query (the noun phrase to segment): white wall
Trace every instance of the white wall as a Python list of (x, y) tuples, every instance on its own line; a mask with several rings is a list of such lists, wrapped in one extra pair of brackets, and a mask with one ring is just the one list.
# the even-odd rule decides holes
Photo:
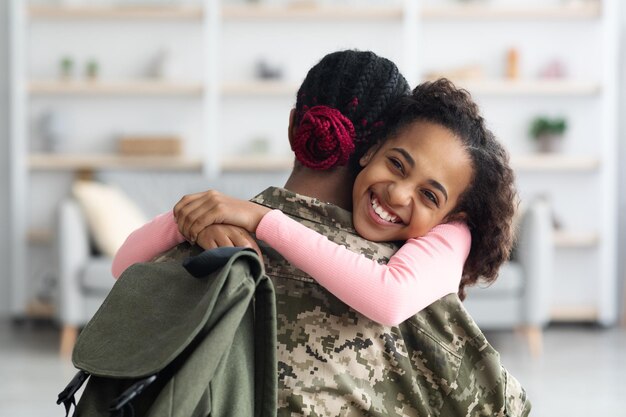
[[(620, 100), (618, 108), (618, 120), (620, 120), (619, 133), (619, 160), (624, 161), (626, 158), (626, 121), (623, 116), (626, 110), (626, 5), (620, 1), (620, 13), (621, 11), (619, 42), (620, 57), (619, 61), (620, 65), (619, 71), (620, 77), (619, 82)], [(626, 261), (622, 255), (626, 252), (626, 166), (622, 163), (618, 163), (619, 175), (619, 197), (618, 201), (619, 207), (619, 229), (618, 258), (620, 263), (618, 271), (621, 278), (621, 306), (624, 313), (623, 317), (626, 317)]]
[(8, 59), (8, 37), (9, 33), (8, 24), (8, 2), (0, 1), (0, 195), (3, 196), (0, 200), (0, 310), (0, 316), (7, 314), (9, 307), (9, 293), (8, 289), (10, 284), (8, 262), (9, 262), (8, 251), (9, 240), (7, 236), (9, 235), (9, 203), (7, 197), (9, 194), (9, 142), (8, 138), (9, 132), (9, 116), (8, 112), (9, 108), (8, 73), (9, 64)]

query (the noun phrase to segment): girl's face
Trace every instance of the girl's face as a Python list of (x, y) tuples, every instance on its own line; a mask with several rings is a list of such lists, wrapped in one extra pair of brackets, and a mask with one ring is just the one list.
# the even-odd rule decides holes
[(353, 189), (353, 219), (355, 228), (360, 235), (371, 241), (396, 241), (423, 236), (431, 229), (442, 222), (446, 216), (456, 205), (460, 196), (469, 185), (473, 174), (470, 157), (455, 134), (447, 128), (434, 123), (418, 121), (403, 129), (397, 136), (386, 141), (377, 149), (373, 149), (360, 159), (360, 164), (364, 167), (357, 177)]

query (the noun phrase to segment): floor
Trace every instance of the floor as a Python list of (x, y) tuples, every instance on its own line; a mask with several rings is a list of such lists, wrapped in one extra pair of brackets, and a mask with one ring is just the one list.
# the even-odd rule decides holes
[[(500, 352), (504, 364), (525, 386), (533, 403), (532, 416), (558, 416), (579, 417), (598, 416), (608, 417), (626, 416), (624, 401), (626, 394), (626, 328), (605, 329), (587, 325), (549, 326), (544, 335), (544, 354), (538, 359), (532, 359), (521, 336), (511, 332), (487, 334), (488, 338)], [(17, 326), (7, 321), (0, 322), (0, 416), (22, 417), (57, 416), (61, 417), (65, 415), (63, 408), (55, 404), (56, 397), (75, 372), (70, 363), (58, 359), (57, 348), (59, 334), (58, 329), (48, 323), (26, 323)]]
[(624, 406), (624, 397), (626, 393), (626, 327), (606, 329), (590, 325), (562, 325), (549, 327), (544, 333), (544, 353), (539, 359), (532, 359), (522, 339), (513, 333), (492, 334), (487, 337), (501, 354), (502, 362), (526, 389), (533, 404), (532, 416), (581, 416), (625, 417), (626, 413)]

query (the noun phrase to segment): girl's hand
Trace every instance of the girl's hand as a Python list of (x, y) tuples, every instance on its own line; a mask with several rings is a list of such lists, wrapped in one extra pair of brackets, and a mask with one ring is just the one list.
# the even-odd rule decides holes
[(215, 224), (227, 224), (240, 227), (254, 234), (261, 219), (271, 209), (251, 202), (230, 197), (213, 190), (203, 192), (184, 196), (174, 207), (174, 215), (180, 232), (188, 241), (195, 243), (200, 232), (208, 226)]
[(262, 255), (260, 249), (251, 234), (241, 227), (229, 225), (222, 225), (214, 224), (203, 229), (199, 234), (197, 238), (196, 244), (206, 250), (221, 247), (249, 247), (255, 250), (262, 261)]

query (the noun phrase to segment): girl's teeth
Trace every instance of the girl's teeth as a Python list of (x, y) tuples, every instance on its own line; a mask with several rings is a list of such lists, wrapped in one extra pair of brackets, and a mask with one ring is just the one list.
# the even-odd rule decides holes
[(374, 198), (373, 196), (372, 202), (372, 206), (375, 212), (376, 213), (384, 220), (391, 222), (396, 223), (398, 220), (397, 216), (392, 215), (384, 210), (378, 203), (378, 201), (375, 196)]

